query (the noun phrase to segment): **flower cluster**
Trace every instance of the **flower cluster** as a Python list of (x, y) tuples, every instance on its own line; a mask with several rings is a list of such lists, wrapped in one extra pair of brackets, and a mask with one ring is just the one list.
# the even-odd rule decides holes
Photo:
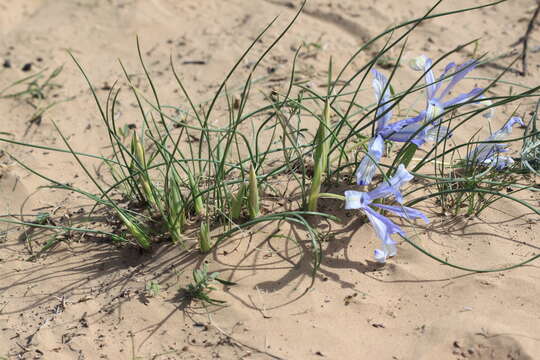
[[(450, 135), (448, 128), (440, 124), (441, 115), (449, 108), (472, 100), (480, 96), (483, 90), (482, 88), (475, 88), (468, 92), (460, 94), (450, 99), (444, 100), (458, 83), (477, 65), (473, 60), (458, 66), (454, 63), (448, 64), (440, 77), (436, 80), (432, 70), (432, 60), (423, 55), (413, 61), (412, 67), (417, 70), (423, 70), (425, 74), (427, 108), (416, 116), (391, 123), (393, 103), (390, 99), (389, 83), (386, 77), (375, 69), (372, 70), (374, 77), (372, 84), (378, 106), (376, 112), (376, 124), (375, 136), (368, 142), (368, 152), (361, 161), (356, 173), (357, 185), (369, 185), (375, 174), (377, 166), (384, 152), (384, 141), (388, 140), (396, 142), (410, 142), (419, 146), (427, 142), (436, 140)], [(445, 80), (449, 80), (448, 84), (440, 91)]]
[[(381, 158), (385, 149), (385, 141), (410, 143), (420, 146), (428, 142), (438, 141), (451, 135), (449, 129), (441, 124), (442, 115), (457, 105), (468, 103), (488, 107), (482, 116), (490, 119), (493, 115), (492, 103), (482, 95), (484, 89), (475, 87), (468, 92), (451, 97), (449, 95), (458, 83), (477, 66), (477, 61), (472, 60), (459, 65), (449, 63), (437, 79), (433, 72), (433, 61), (423, 55), (410, 62), (413, 70), (424, 71), (426, 94), (426, 108), (416, 116), (392, 122), (392, 110), (395, 104), (390, 95), (390, 86), (386, 77), (374, 68), (372, 85), (377, 103), (375, 131), (367, 146), (367, 152), (360, 162), (356, 172), (357, 184), (363, 186), (371, 184)], [(428, 218), (418, 210), (403, 206), (403, 197), (399, 189), (414, 177), (400, 164), (394, 176), (384, 181), (372, 191), (364, 192), (351, 190), (345, 191), (345, 209), (359, 209), (366, 215), (382, 243), (381, 249), (375, 250), (375, 260), (384, 263), (388, 257), (395, 256), (397, 252), (396, 243), (390, 235), (397, 234), (405, 235), (402, 229), (380, 212), (388, 212), (407, 219), (422, 219), (429, 224)], [(520, 118), (512, 117), (502, 128), (491, 135), (485, 143), (481, 143), (467, 155), (467, 161), (484, 166), (492, 166), (498, 170), (513, 164), (512, 158), (500, 154), (507, 151), (505, 144), (496, 142), (502, 140), (511, 133), (512, 127), (517, 124), (524, 125)], [(385, 199), (392, 197), (401, 205), (386, 205), (374, 201), (378, 199)]]

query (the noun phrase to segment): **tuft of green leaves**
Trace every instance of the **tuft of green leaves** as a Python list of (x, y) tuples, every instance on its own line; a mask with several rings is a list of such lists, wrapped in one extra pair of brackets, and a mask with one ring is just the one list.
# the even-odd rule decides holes
[(184, 295), (189, 301), (198, 300), (211, 305), (222, 305), (226, 303), (226, 301), (215, 299), (209, 296), (210, 292), (217, 289), (213, 286), (216, 282), (223, 285), (230, 286), (237, 285), (233, 282), (227, 281), (219, 278), (219, 272), (215, 272), (209, 273), (207, 265), (205, 264), (199, 269), (194, 269), (192, 274), (194, 282), (187, 285), (187, 287), (183, 289)]

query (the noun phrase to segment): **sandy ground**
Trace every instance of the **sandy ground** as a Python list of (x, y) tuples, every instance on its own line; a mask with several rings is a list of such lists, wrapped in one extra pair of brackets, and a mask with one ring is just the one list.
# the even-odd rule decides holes
[[(24, 229), (0, 223), (0, 358), (16, 359), (403, 359), (540, 359), (540, 274), (537, 263), (503, 273), (472, 274), (442, 266), (403, 243), (398, 257), (380, 269), (370, 260), (377, 241), (371, 228), (337, 211), (346, 220), (327, 245), (321, 269), (310, 289), (310, 262), (291, 242), (274, 236), (276, 228), (272, 224), (234, 238), (206, 259), (212, 268), (239, 285), (221, 288), (212, 295), (227, 302), (227, 308), (183, 304), (178, 291), (191, 281), (191, 270), (205, 261), (196, 253), (186, 253), (174, 245), (162, 244), (149, 253), (86, 239), (59, 246), (36, 261), (27, 261), (30, 251), (24, 243)], [(65, 65), (47, 101), (64, 101), (45, 113), (40, 124), (29, 123), (36, 109), (23, 100), (0, 99), (0, 130), (11, 133), (11, 139), (51, 146), (63, 146), (51, 122), (55, 121), (78, 151), (108, 155), (106, 134), (87, 86), (66, 50), (72, 51), (97, 87), (98, 95), (105, 98), (107, 87), (122, 76), (119, 58), (136, 80), (141, 77), (134, 36), (139, 35), (146, 60), (165, 103), (179, 103), (169, 64), (171, 54), (196, 101), (204, 101), (260, 30), (279, 14), (268, 35), (240, 67), (231, 84), (240, 84), (250, 65), (293, 16), (300, 1), (270, 0), (189, 1), (183, 0), (0, 0), (0, 89), (23, 76)], [(330, 55), (339, 66), (366, 40), (394, 24), (421, 15), (431, 5), (431, 1), (332, 1), (312, 0), (293, 28), (263, 62), (260, 87), (265, 91), (285, 85), (295, 50), (302, 43), (320, 43), (318, 51), (302, 53), (299, 69), (316, 84), (323, 84)], [(406, 228), (423, 247), (455, 262), (476, 268), (502, 266), (522, 261), (540, 251), (538, 218), (527, 209), (502, 200), (478, 218), (439, 216), (426, 207), (433, 221), (428, 227)], [(406, 56), (424, 53), (434, 58), (474, 38), (480, 38), (478, 53), (505, 54), (524, 33), (535, 4), (530, 0), (512, 0), (495, 7), (430, 21), (420, 26), (408, 40)], [(75, 194), (37, 188), (46, 183), (9, 162), (6, 154), (0, 156), (0, 208), (3, 214), (23, 214), (26, 220), (42, 209), (73, 217), (88, 201)], [(0, 147), (49, 176), (86, 188), (92, 188), (71, 157), (40, 149), (31, 149), (3, 143)], [(540, 54), (531, 52), (527, 77), (509, 73), (504, 79), (537, 86)], [(139, 121), (127, 95), (120, 109), (122, 125)], [(484, 3), (480, 1), (444, 1), (441, 11)], [(302, 239), (306, 236), (301, 229), (280, 227), (281, 234)], [(491, 65), (477, 70), (474, 75), (492, 77), (500, 71)], [(151, 280), (160, 284), (161, 291), (154, 296), (144, 289)], [(531, 35), (531, 47), (540, 45), (540, 29)], [(470, 54), (466, 49), (451, 58), (463, 62)], [(539, 207), (538, 195), (524, 194), (524, 198)], [(366, 59), (364, 55), (352, 64), (355, 69)], [(500, 127), (505, 118), (503, 113), (494, 123)], [(530, 104), (523, 104), (522, 113), (530, 110)], [(21, 71), (30, 62), (31, 70)], [(325, 206), (338, 206), (330, 201)]]

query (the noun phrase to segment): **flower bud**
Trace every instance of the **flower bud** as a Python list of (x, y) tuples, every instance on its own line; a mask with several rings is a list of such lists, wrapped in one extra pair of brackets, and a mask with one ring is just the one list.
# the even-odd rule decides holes
[(410, 60), (409, 63), (410, 68), (416, 71), (425, 71), (426, 64), (427, 60), (427, 58), (425, 55), (421, 55)]
[(253, 219), (260, 215), (260, 202), (258, 184), (256, 173), (253, 164), (252, 164), (250, 168), (249, 175), (249, 181), (248, 204), (248, 209), (250, 218)]
[(127, 228), (130, 233), (136, 240), (139, 245), (144, 249), (150, 249), (150, 241), (147, 234), (135, 223), (132, 221), (120, 211), (117, 211), (118, 215)]
[(179, 179), (175, 173), (171, 172), (169, 177), (168, 186), (166, 191), (167, 201), (167, 209), (166, 213), (168, 218), (166, 220), (173, 242), (183, 242), (182, 234), (186, 220), (185, 212), (183, 208), (183, 199), (182, 199), (179, 187)]
[(203, 221), (200, 225), (199, 239), (199, 243), (200, 251), (203, 253), (208, 253), (211, 249), (211, 247), (209, 225), (207, 221)]
[(235, 197), (233, 194), (231, 201), (231, 219), (234, 220), (240, 218), (244, 201), (246, 189), (246, 184), (242, 183)]
[(330, 107), (327, 100), (323, 113), (323, 114), (315, 139), (314, 169), (308, 202), (308, 211), (317, 211), (317, 205), (324, 174), (326, 173), (328, 165), (328, 157), (330, 142), (329, 136), (330, 120)]
[(194, 205), (195, 213), (200, 216), (204, 216), (205, 212), (202, 196), (200, 194), (199, 187), (198, 189), (198, 184), (193, 177), (193, 176), (189, 170), (188, 172), (187, 172), (189, 185), (194, 202)]
[(137, 135), (134, 131), (131, 143), (131, 152), (132, 152), (142, 168), (146, 168), (145, 150), (142, 144), (139, 140)]

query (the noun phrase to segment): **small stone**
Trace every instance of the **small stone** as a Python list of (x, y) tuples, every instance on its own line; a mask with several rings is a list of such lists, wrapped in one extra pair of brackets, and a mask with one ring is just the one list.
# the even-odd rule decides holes
[(32, 68), (32, 63), (28, 63), (24, 64), (21, 70), (24, 72), (27, 72), (31, 70)]

